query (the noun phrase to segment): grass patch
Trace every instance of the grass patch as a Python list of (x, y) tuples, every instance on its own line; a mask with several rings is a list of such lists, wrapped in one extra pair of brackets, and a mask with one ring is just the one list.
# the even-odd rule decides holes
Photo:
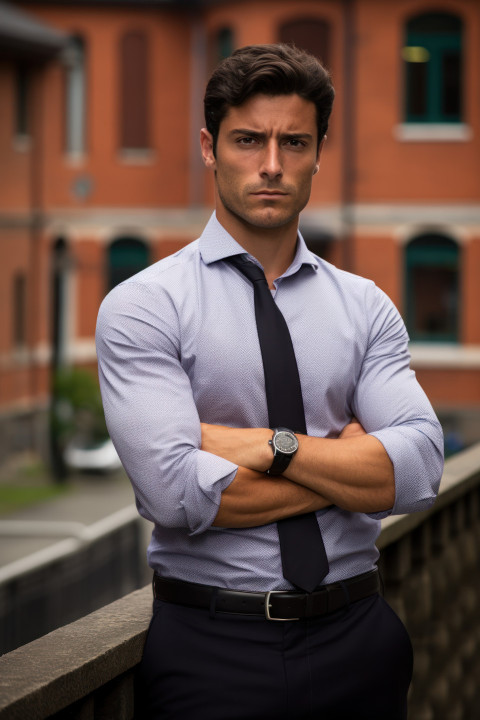
[(0, 515), (4, 515), (53, 498), (63, 494), (68, 491), (68, 487), (52, 484), (50, 485), (33, 486), (17, 485), (0, 485)]

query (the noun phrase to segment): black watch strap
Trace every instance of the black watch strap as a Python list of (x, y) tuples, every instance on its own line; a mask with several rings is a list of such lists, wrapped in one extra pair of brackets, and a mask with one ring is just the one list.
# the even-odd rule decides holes
[(270, 468), (266, 472), (267, 475), (280, 475), (285, 471), (289, 464), (293, 456), (281, 453), (274, 456), (273, 462)]

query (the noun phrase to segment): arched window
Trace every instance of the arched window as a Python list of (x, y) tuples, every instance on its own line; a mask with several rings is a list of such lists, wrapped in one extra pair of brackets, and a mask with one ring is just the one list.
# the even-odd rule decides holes
[(283, 24), (279, 29), (279, 41), (283, 43), (293, 43), (299, 48), (307, 51), (314, 55), (328, 68), (330, 67), (330, 27), (327, 22), (316, 18), (308, 17), (310, 18), (300, 18)]
[(23, 270), (13, 275), (12, 296), (13, 322), (13, 347), (16, 349), (21, 349), (25, 347), (27, 343), (27, 285), (26, 274)]
[(149, 130), (150, 95), (149, 90), (149, 55), (148, 38), (145, 32), (138, 30), (126, 32), (121, 39), (120, 48), (120, 76), (121, 80), (120, 91), (120, 141), (122, 149), (148, 149), (150, 145)]
[(112, 289), (116, 285), (145, 268), (149, 265), (149, 252), (148, 248), (143, 241), (130, 237), (122, 237), (114, 241), (110, 246), (108, 253), (108, 289)]
[(406, 324), (412, 341), (438, 341), (453, 342), (458, 341), (459, 309), (459, 249), (457, 243), (445, 236), (433, 234), (426, 234), (416, 238), (409, 243), (406, 249)]
[(406, 42), (401, 54), (405, 63), (405, 118), (407, 122), (444, 123), (453, 123), (462, 121), (462, 20), (455, 15), (444, 13), (433, 13), (415, 16), (406, 25)]
[(233, 30), (229, 27), (223, 27), (211, 33), (208, 39), (208, 70), (209, 74), (213, 71), (220, 62), (231, 55), (234, 49), (234, 35)]
[(64, 60), (66, 67), (65, 94), (65, 151), (71, 155), (82, 155), (86, 148), (86, 92), (85, 43), (81, 37), (75, 36), (69, 40), (64, 56)]

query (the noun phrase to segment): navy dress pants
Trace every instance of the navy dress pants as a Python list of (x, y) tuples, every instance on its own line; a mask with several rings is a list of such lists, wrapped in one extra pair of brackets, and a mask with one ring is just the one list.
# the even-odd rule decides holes
[(401, 621), (380, 595), (374, 595), (327, 616), (301, 621), (273, 622), (256, 616), (236, 615), (185, 607), (156, 600), (138, 677), (136, 692), (136, 720), (403, 720), (407, 717), (406, 699), (412, 673), (413, 657), (411, 642)]

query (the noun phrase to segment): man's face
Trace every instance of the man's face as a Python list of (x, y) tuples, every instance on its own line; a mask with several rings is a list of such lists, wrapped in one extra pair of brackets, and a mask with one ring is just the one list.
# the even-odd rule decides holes
[(240, 221), (243, 225), (258, 228), (277, 228), (297, 221), (298, 215), (308, 202), (311, 190), (312, 177), (318, 169), (320, 151), (317, 147), (316, 110), (314, 104), (295, 94), (275, 96), (254, 95), (241, 106), (230, 108), (220, 127), (215, 157), (213, 151), (210, 132), (203, 130), (201, 139), (203, 156), (206, 166), (215, 170), (218, 218), (228, 230), (232, 222)]

